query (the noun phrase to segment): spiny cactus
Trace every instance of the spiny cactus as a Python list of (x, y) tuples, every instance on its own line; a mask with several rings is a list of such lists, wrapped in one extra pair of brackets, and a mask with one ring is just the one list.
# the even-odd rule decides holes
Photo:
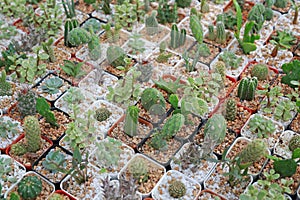
[(236, 117), (237, 112), (237, 108), (236, 101), (232, 98), (230, 99), (228, 99), (226, 103), (226, 112), (225, 114), (226, 120), (230, 121), (234, 121)]
[(26, 88), (27, 89), (22, 89), (21, 92), (18, 93), (17, 102), (17, 108), (20, 113), (21, 113), (22, 117), (24, 117), (30, 115), (35, 115), (36, 113), (36, 94), (32, 91)]
[(225, 81), (226, 75), (226, 64), (222, 61), (218, 61), (214, 64), (213, 69), (214, 67), (214, 72), (220, 74), (223, 80), (224, 81)]
[(251, 142), (239, 153), (238, 153), (237, 157), (239, 157), (242, 164), (243, 163), (256, 162), (263, 157), (267, 155), (267, 146), (263, 140), (259, 139), (256, 139)]
[(216, 42), (220, 44), (224, 44), (226, 41), (226, 33), (224, 23), (220, 21), (218, 21), (216, 25)]
[(255, 97), (255, 92), (258, 82), (257, 78), (255, 77), (251, 78), (245, 77), (240, 82), (238, 88), (238, 96), (240, 99), (241, 100), (245, 100), (250, 101), (254, 99)]
[(176, 180), (174, 180), (170, 183), (168, 191), (170, 195), (171, 196), (175, 198), (179, 198), (184, 196), (186, 193), (186, 188), (184, 184), (180, 181)]
[(166, 106), (166, 102), (161, 92), (154, 88), (148, 88), (144, 90), (141, 95), (141, 103), (144, 109), (145, 108), (148, 112), (152, 106), (158, 104), (159, 104), (165, 108)]
[(184, 125), (185, 119), (184, 115), (178, 113), (173, 115), (172, 116), (172, 117), (168, 119), (166, 123), (164, 125), (161, 131), (161, 133), (164, 139), (168, 140), (169, 139), (176, 135), (176, 134), (182, 127)]
[(300, 135), (297, 135), (293, 136), (291, 140), (289, 142), (289, 148), (292, 152), (293, 151), (298, 148), (300, 148)]
[(153, 10), (150, 16), (148, 15), (145, 16), (145, 21), (146, 31), (148, 35), (154, 35), (158, 33), (159, 25), (157, 19), (156, 20), (157, 11)]
[(52, 194), (49, 198), (49, 200), (64, 200), (65, 198), (66, 197), (62, 195), (57, 193)]
[(14, 155), (19, 156), (23, 155), (27, 152), (27, 148), (26, 144), (20, 143), (15, 143), (17, 144), (13, 144), (11, 147), (11, 153)]
[(27, 151), (30, 152), (35, 152), (39, 150), (40, 149), (41, 139), (41, 131), (38, 119), (36, 117), (32, 116), (27, 116), (24, 120), (24, 126), (25, 136), (27, 147)]
[(142, 158), (138, 158), (138, 157), (133, 161), (135, 162), (131, 162), (128, 166), (128, 169), (131, 174), (134, 178), (135, 179), (140, 183), (146, 182), (148, 180), (149, 176), (149, 170), (148, 165), (146, 160)]
[(268, 66), (264, 64), (257, 64), (254, 66), (253, 67), (251, 71), (251, 75), (255, 77), (257, 77), (258, 80), (266, 80), (268, 78), (269, 72)]
[(90, 42), (91, 38), (92, 38), (90, 33), (86, 30), (82, 28), (78, 27), (71, 30), (68, 35), (68, 42), (73, 46), (78, 46), (82, 44), (86, 44), (86, 43)]
[(49, 55), (49, 59), (48, 57), (49, 62), (53, 62), (52, 63), (56, 61), (55, 52), (54, 54), (53, 46), (52, 46), (54, 42), (54, 40), (55, 39), (51, 38), (46, 42), (42, 42), (42, 47), (45, 53), (47, 53)]
[(108, 119), (112, 113), (105, 107), (100, 108), (96, 109), (94, 116), (95, 119), (100, 122), (104, 121)]
[(162, 138), (161, 134), (158, 132), (156, 133), (154, 133), (154, 134), (150, 141), (150, 146), (157, 150), (165, 150), (167, 146), (167, 142), (166, 140)]
[(283, 8), (287, 7), (288, 0), (275, 0), (274, 5), (275, 6), (278, 8)]
[(151, 78), (153, 73), (153, 66), (150, 64), (139, 64), (137, 67), (137, 71), (141, 72), (141, 74), (137, 79), (137, 81), (142, 82), (146, 82), (150, 81)]
[(208, 13), (210, 9), (210, 7), (207, 1), (208, 0), (201, 0), (200, 9), (201, 7), (201, 12), (204, 13)]
[(121, 47), (117, 46), (111, 46), (107, 48), (106, 58), (109, 64), (110, 64), (114, 67), (123, 66), (126, 64), (124, 60), (126, 55), (125, 54), (124, 50)]
[(28, 177), (24, 177), (18, 184), (18, 188), (17, 190), (21, 197), (25, 200), (35, 199), (37, 196), (41, 194), (42, 190), (42, 181), (36, 176), (26, 176)]
[(11, 88), (11, 84), (6, 81), (6, 73), (4, 69), (1, 74), (0, 81), (0, 96), (6, 96), (4, 95), (10, 96), (12, 93)]
[(192, 0), (176, 0), (176, 2), (178, 6), (179, 7), (183, 8), (188, 7), (191, 5)]
[(214, 30), (214, 26), (211, 24), (209, 25), (208, 26), (208, 39), (212, 41), (214, 41), (216, 37), (215, 34)]
[(125, 118), (124, 128), (124, 132), (128, 135), (132, 137), (137, 135), (138, 129), (138, 117), (139, 109), (135, 106), (129, 106), (126, 111)]
[(176, 24), (173, 24), (172, 27), (171, 31), (170, 35), (171, 33), (171, 38), (170, 47), (174, 49), (175, 49), (183, 45), (184, 45), (184, 44), (186, 40), (186, 31), (185, 29), (181, 29), (180, 32)]

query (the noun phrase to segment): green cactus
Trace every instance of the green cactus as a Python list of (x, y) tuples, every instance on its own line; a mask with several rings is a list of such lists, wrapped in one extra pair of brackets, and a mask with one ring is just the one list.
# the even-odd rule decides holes
[(68, 0), (62, 0), (62, 2), (65, 13), (67, 17), (64, 27), (64, 45), (68, 47), (72, 47), (72, 46), (69, 42), (68, 36), (70, 31), (75, 28), (78, 27), (79, 27), (79, 23), (76, 18), (75, 7), (74, 0), (71, 0), (71, 2)]
[(254, 99), (255, 97), (255, 92), (258, 82), (257, 78), (255, 77), (251, 78), (245, 77), (240, 82), (238, 88), (238, 96), (240, 99), (241, 100), (245, 100), (250, 101)]
[(138, 81), (142, 83), (145, 82), (149, 82), (152, 76), (153, 72), (153, 66), (150, 64), (140, 64), (138, 65), (136, 70), (139, 72), (141, 72), (141, 75), (137, 78), (137, 82)]
[(88, 43), (89, 55), (90, 59), (94, 61), (98, 60), (101, 56), (101, 48), (100, 41), (97, 35), (93, 34), (92, 33), (91, 39)]
[(209, 25), (208, 26), (208, 39), (212, 41), (214, 41), (216, 37), (214, 30), (214, 26), (211, 24)]
[(193, 35), (199, 44), (203, 43), (203, 29), (199, 19), (198, 16), (194, 15), (191, 15), (190, 18), (190, 27)]
[(155, 149), (158, 150), (162, 151), (167, 149), (167, 141), (161, 137), (163, 136), (158, 132), (156, 133), (154, 133), (154, 134), (150, 141), (150, 146)]
[(214, 64), (213, 68), (215, 73), (216, 73), (220, 74), (224, 82), (226, 78), (226, 64), (222, 61), (218, 61)]
[(225, 114), (226, 120), (230, 121), (234, 121), (236, 117), (237, 112), (237, 108), (236, 101), (232, 98), (231, 98), (227, 100), (226, 105), (226, 112)]
[(287, 6), (288, 0), (275, 0), (274, 5), (275, 6), (278, 8), (286, 8)]
[(26, 144), (20, 143), (15, 143), (17, 144), (13, 144), (11, 147), (11, 153), (14, 155), (19, 156), (23, 155), (27, 152), (27, 148)]
[(201, 57), (207, 57), (211, 55), (211, 52), (209, 48), (205, 43), (202, 43), (197, 45), (198, 47), (199, 53)]
[(261, 158), (267, 155), (267, 146), (263, 140), (259, 139), (256, 139), (251, 142), (240, 152), (236, 156), (240, 158), (241, 163), (251, 163), (259, 161)]
[(191, 5), (192, 0), (176, 0), (176, 2), (178, 6), (179, 7), (183, 8), (188, 7)]
[(124, 128), (124, 132), (128, 135), (132, 137), (137, 135), (138, 131), (138, 117), (139, 109), (135, 106), (129, 106), (126, 111), (125, 118)]
[(124, 51), (121, 47), (117, 46), (111, 46), (107, 48), (106, 58), (109, 64), (110, 64), (114, 67), (123, 66), (126, 64), (124, 58), (125, 60), (126, 55)]
[(176, 23), (178, 17), (177, 10), (177, 4), (175, 3), (172, 9), (170, 5), (168, 5), (168, 1), (164, 0), (160, 0), (157, 12), (158, 12), (157, 18), (159, 23), (163, 24), (168, 23)]
[(36, 117), (32, 116), (27, 116), (24, 120), (24, 126), (25, 136), (27, 147), (27, 151), (30, 152), (35, 152), (39, 150), (40, 149), (41, 139), (41, 131), (38, 119)]
[(291, 151), (293, 151), (298, 148), (300, 148), (300, 135), (295, 135), (295, 137), (294, 135), (290, 141), (289, 140), (289, 144), (288, 146)]
[(180, 181), (176, 180), (174, 180), (170, 183), (168, 191), (171, 197), (175, 198), (179, 198), (183, 197), (186, 193), (186, 188), (184, 184)]
[(176, 134), (182, 127), (184, 125), (185, 119), (184, 115), (183, 115), (179, 113), (172, 115), (172, 117), (167, 120), (163, 127), (161, 131), (162, 137), (167, 140), (172, 138), (172, 137), (176, 135)]
[(269, 21), (272, 20), (272, 19), (274, 15), (273, 10), (270, 8), (266, 8), (264, 14), (264, 16), (265, 20)]
[(209, 4), (208, 5), (207, 0), (201, 0), (200, 8), (202, 13), (208, 13), (210, 9)]
[(105, 107), (100, 108), (96, 109), (94, 116), (95, 119), (100, 122), (107, 120), (111, 115), (112, 113)]
[(23, 89), (18, 93), (17, 100), (17, 108), (23, 118), (24, 117), (30, 115), (35, 115), (36, 111), (36, 94), (32, 91), (28, 89)]
[(153, 35), (157, 34), (159, 29), (159, 25), (157, 19), (156, 20), (157, 11), (153, 10), (150, 16), (148, 15), (145, 16), (145, 21), (146, 31), (148, 35)]
[(254, 66), (253, 67), (251, 71), (251, 76), (256, 77), (257, 77), (258, 80), (263, 81), (261, 80), (266, 80), (268, 79), (269, 71), (268, 66), (264, 64), (257, 64)]
[(58, 193), (56, 193), (52, 194), (49, 198), (49, 200), (64, 200), (65, 198), (65, 196)]
[(137, 157), (134, 161), (135, 162), (130, 162), (128, 166), (128, 169), (130, 173), (133, 177), (135, 179), (139, 182), (137, 183), (143, 183), (147, 181), (149, 177), (149, 170), (147, 162), (145, 159)]
[(28, 177), (24, 177), (18, 184), (18, 188), (17, 190), (21, 197), (25, 200), (29, 200), (34, 199), (41, 194), (42, 190), (42, 181), (36, 176), (26, 176)]
[(6, 96), (4, 95), (10, 96), (12, 95), (12, 91), (11, 88), (12, 90), (11, 84), (6, 81), (6, 73), (4, 69), (1, 74), (0, 81), (0, 96)]
[(90, 33), (86, 30), (82, 28), (78, 27), (71, 30), (68, 35), (68, 42), (73, 46), (78, 46), (90, 42), (92, 38), (91, 33)]
[(144, 108), (148, 111), (149, 111), (152, 106), (158, 104), (159, 104), (165, 108), (166, 106), (166, 102), (161, 92), (154, 88), (148, 88), (144, 90), (141, 95), (141, 103)]
[(226, 41), (226, 33), (224, 23), (220, 21), (218, 21), (216, 25), (216, 42), (220, 44), (224, 44)]
[(180, 32), (176, 24), (173, 24), (172, 27), (171, 31), (170, 35), (171, 33), (171, 38), (170, 47), (174, 49), (175, 49), (183, 45), (184, 45), (184, 44), (186, 40), (186, 31), (185, 29), (181, 29)]

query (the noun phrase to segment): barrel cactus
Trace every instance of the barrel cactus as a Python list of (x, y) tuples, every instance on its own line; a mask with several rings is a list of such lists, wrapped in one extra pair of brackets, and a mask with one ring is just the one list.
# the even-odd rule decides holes
[(297, 135), (293, 136), (291, 140), (289, 142), (289, 148), (292, 152), (293, 151), (298, 148), (300, 148), (300, 135)]
[(17, 102), (17, 108), (20, 113), (21, 113), (22, 117), (24, 117), (30, 115), (35, 115), (36, 113), (36, 94), (32, 91), (26, 88), (20, 92), (18, 93)]
[(179, 198), (184, 196), (186, 193), (186, 189), (185, 184), (178, 180), (174, 180), (170, 183), (168, 191), (170, 195), (171, 196), (175, 198)]
[(240, 82), (238, 88), (238, 96), (240, 99), (241, 100), (245, 100), (250, 101), (254, 99), (255, 97), (255, 91), (258, 83), (258, 79), (255, 77), (251, 78), (245, 77)]
[(251, 75), (254, 77), (257, 77), (258, 80), (263, 81), (261, 80), (266, 80), (268, 78), (269, 72), (268, 66), (264, 64), (258, 64), (254, 65), (251, 71)]
[(246, 147), (236, 156), (240, 158), (241, 163), (246, 163), (255, 162), (259, 161), (262, 157), (266, 156), (267, 152), (267, 146), (263, 140), (261, 139), (255, 139), (246, 146)]
[(111, 46), (107, 48), (106, 58), (108, 62), (108, 63), (114, 67), (123, 66), (125, 66), (125, 60), (124, 60), (126, 56), (124, 51), (121, 47), (117, 46)]
[(104, 107), (96, 109), (94, 116), (94, 117), (97, 121), (101, 122), (106, 120), (110, 117), (111, 113), (107, 108)]
[(237, 107), (235, 99), (231, 98), (227, 100), (226, 105), (226, 111), (225, 116), (226, 120), (230, 121), (234, 121), (236, 117), (237, 111)]
[(144, 108), (148, 111), (149, 111), (151, 107), (157, 104), (158, 104), (165, 108), (166, 106), (166, 102), (161, 92), (154, 88), (148, 88), (144, 90), (141, 95), (141, 103), (143, 107)]
[(37, 196), (41, 194), (42, 190), (42, 181), (36, 176), (26, 176), (28, 177), (24, 177), (18, 184), (18, 192), (22, 198), (22, 199), (27, 200), (35, 199)]

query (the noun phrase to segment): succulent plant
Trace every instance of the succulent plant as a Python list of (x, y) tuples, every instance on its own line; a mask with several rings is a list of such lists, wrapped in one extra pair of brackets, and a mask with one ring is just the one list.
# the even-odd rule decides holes
[(50, 171), (55, 173), (59, 166), (65, 168), (67, 164), (66, 162), (65, 155), (61, 152), (58, 150), (51, 150), (47, 155), (45, 159), (42, 163), (43, 167)]
[(185, 184), (178, 180), (174, 180), (170, 183), (168, 191), (171, 197), (178, 198), (183, 197), (186, 193), (186, 189)]
[(36, 176), (26, 176), (28, 177), (24, 177), (18, 184), (18, 188), (17, 190), (21, 197), (25, 200), (35, 199), (37, 196), (41, 194), (42, 190), (42, 181)]
[(224, 44), (226, 42), (227, 36), (225, 29), (224, 23), (220, 21), (218, 21), (216, 25), (216, 38), (215, 38), (217, 43), (222, 44)]
[(17, 102), (18, 100), (17, 108), (18, 110), (21, 114), (24, 117), (28, 115), (35, 115), (36, 111), (36, 94), (32, 91), (28, 89), (22, 89), (21, 92), (18, 93)]
[(155, 133), (154, 132), (153, 136), (150, 141), (149, 145), (153, 148), (157, 150), (164, 151), (162, 150), (166, 150), (167, 146), (167, 141), (164, 139), (163, 138), (161, 134), (160, 135), (159, 131)]
[(184, 44), (186, 40), (186, 30), (184, 29), (179, 30), (176, 24), (173, 24), (172, 27), (171, 31), (170, 35), (171, 33), (171, 38), (170, 47), (174, 49), (175, 49), (183, 45), (184, 45)]
[(65, 196), (58, 193), (56, 193), (52, 194), (49, 198), (49, 200), (64, 200), (65, 198)]
[(125, 118), (124, 128), (124, 132), (128, 135), (132, 137), (137, 135), (138, 131), (138, 117), (139, 109), (135, 106), (129, 106), (126, 111)]
[(41, 88), (43, 91), (43, 92), (51, 94), (55, 94), (59, 92), (59, 88), (62, 87), (63, 83), (63, 80), (58, 77), (55, 76), (55, 77), (50, 78), (45, 80), (44, 84), (41, 87)]
[(106, 58), (108, 62), (108, 63), (115, 67), (121, 66), (125, 66), (125, 60), (124, 62), (125, 56), (126, 56), (124, 51), (121, 47), (115, 46), (111, 46), (107, 48)]
[(254, 99), (255, 95), (256, 88), (258, 83), (258, 81), (256, 77), (251, 78), (245, 77), (240, 82), (238, 86), (238, 96), (240, 99), (241, 100), (245, 100), (250, 101)]
[(148, 35), (153, 35), (157, 34), (159, 29), (159, 25), (156, 18), (157, 12), (158, 11), (153, 10), (151, 14), (152, 15), (146, 15), (145, 17), (145, 21), (146, 31)]
[(137, 79), (137, 81), (142, 82), (147, 82), (151, 79), (153, 72), (153, 66), (150, 64), (140, 64), (138, 65), (136, 70), (140, 72), (141, 72), (141, 74)]
[(133, 177), (134, 178), (140, 183), (146, 182), (147, 181), (149, 177), (148, 166), (147, 161), (143, 158), (136, 158), (134, 161), (130, 162), (129, 166), (128, 164), (128, 169), (130, 173)]
[(268, 78), (269, 72), (268, 66), (264, 64), (258, 64), (254, 65), (251, 71), (251, 76), (256, 77), (257, 77), (258, 80), (266, 80)]
[(249, 125), (249, 129), (253, 134), (257, 134), (257, 137), (260, 138), (267, 138), (272, 134), (273, 134), (276, 129), (275, 125), (273, 121), (262, 116), (257, 114), (255, 114), (254, 117), (251, 118), (248, 125)]
[(97, 109), (96, 110), (94, 116), (95, 119), (100, 122), (107, 120), (111, 115), (112, 114), (106, 107), (102, 107)]
[(231, 98), (227, 100), (226, 103), (226, 111), (225, 116), (226, 120), (230, 121), (234, 121), (236, 117), (237, 111), (237, 107), (235, 99)]
[(6, 81), (6, 73), (4, 69), (1, 74), (0, 81), (0, 96), (6, 96), (4, 95), (10, 96), (12, 94), (12, 90), (11, 90), (12, 88), (10, 83)]
[(12, 154), (18, 156), (23, 155), (27, 152), (27, 148), (25, 144), (21, 143), (15, 143), (17, 144), (13, 144), (11, 147), (11, 150)]
[(237, 154), (237, 157), (239, 157), (241, 162), (242, 163), (246, 163), (251, 162), (251, 163), (259, 161), (260, 159), (261, 158), (267, 155), (267, 146), (263, 140), (259, 139), (255, 139), (249, 143), (248, 144), (242, 151)]
[(141, 103), (143, 107), (144, 108), (148, 111), (149, 111), (151, 107), (157, 104), (161, 105), (164, 109), (166, 106), (166, 102), (161, 92), (154, 88), (147, 88), (142, 92), (141, 97)]
[(291, 151), (293, 151), (298, 148), (300, 148), (300, 135), (294, 135), (289, 142), (289, 145), (288, 146)]

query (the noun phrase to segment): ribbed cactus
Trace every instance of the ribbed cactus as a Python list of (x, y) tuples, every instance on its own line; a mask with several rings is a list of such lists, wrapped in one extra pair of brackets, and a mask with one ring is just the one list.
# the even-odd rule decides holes
[(245, 77), (240, 82), (238, 88), (238, 96), (240, 99), (241, 100), (245, 100), (250, 101), (254, 99), (255, 97), (255, 92), (258, 82), (257, 78), (255, 77), (251, 78)]
[(150, 64), (139, 64), (137, 67), (137, 71), (141, 72), (141, 74), (137, 79), (137, 81), (142, 82), (146, 82), (150, 81), (151, 78), (153, 73), (153, 66)]
[(17, 108), (20, 113), (22, 116), (23, 117), (30, 115), (35, 115), (36, 113), (36, 94), (32, 91), (26, 88), (27, 89), (22, 89), (22, 91), (18, 93), (17, 102)]
[(64, 27), (64, 45), (68, 47), (72, 47), (73, 46), (69, 43), (68, 38), (69, 32), (73, 29), (77, 27), (79, 27), (79, 23), (76, 18), (75, 7), (74, 0), (71, 0), (71, 2), (68, 0), (62, 0), (62, 2), (65, 13), (67, 17)]
[(109, 46), (107, 50), (106, 57), (108, 63), (115, 67), (121, 66), (125, 66), (125, 64), (126, 64), (124, 60), (126, 56), (124, 51), (121, 47), (117, 46)]
[(275, 0), (274, 5), (275, 6), (278, 8), (283, 8), (287, 7), (288, 0)]
[(165, 108), (166, 106), (166, 102), (161, 92), (154, 88), (147, 88), (142, 92), (141, 97), (141, 103), (144, 108), (148, 111), (149, 111), (151, 107), (157, 104), (159, 104)]
[(242, 164), (243, 163), (256, 162), (263, 157), (267, 155), (267, 146), (263, 140), (259, 139), (255, 139), (246, 146), (242, 151), (237, 154), (237, 157), (239, 157)]
[(159, 25), (157, 19), (156, 20), (157, 11), (153, 10), (151, 14), (152, 15), (146, 15), (145, 17), (145, 21), (146, 31), (148, 35), (153, 35), (157, 34), (159, 29)]
[(139, 109), (135, 106), (129, 106), (126, 111), (125, 117), (124, 128), (124, 132), (128, 135), (132, 137), (137, 135), (138, 131), (138, 117)]
[(216, 42), (220, 44), (224, 44), (226, 41), (226, 33), (224, 23), (220, 21), (218, 21), (216, 25)]
[(186, 31), (185, 29), (181, 29), (180, 32), (176, 24), (173, 24), (172, 27), (171, 31), (170, 35), (171, 33), (171, 38), (170, 47), (174, 49), (175, 49), (183, 45), (184, 45), (184, 44), (186, 40)]
[(27, 116), (24, 120), (24, 126), (25, 136), (27, 147), (27, 151), (30, 152), (35, 152), (39, 150), (40, 149), (41, 139), (41, 131), (38, 119), (36, 117), (32, 116)]
[(178, 113), (173, 115), (172, 116), (172, 117), (167, 120), (163, 127), (161, 131), (162, 137), (167, 140), (171, 138), (176, 135), (176, 134), (182, 127), (184, 125), (185, 119), (184, 115)]
[(36, 176), (25, 176), (18, 184), (18, 188), (17, 190), (21, 197), (25, 200), (29, 200), (34, 199), (40, 195), (42, 191), (42, 181)]
[(203, 43), (203, 29), (199, 19), (196, 15), (191, 15), (190, 18), (190, 27), (192, 31), (192, 33), (195, 38), (199, 44)]
[(62, 195), (57, 193), (52, 194), (49, 198), (49, 200), (65, 200), (65, 196)]
[(78, 27), (71, 30), (68, 35), (68, 42), (73, 46), (78, 46), (82, 44), (85, 44), (91, 41), (92, 38), (91, 33), (90, 33), (86, 30), (83, 28)]
[(101, 48), (100, 41), (97, 35), (93, 34), (92, 33), (91, 40), (88, 42), (89, 56), (91, 59), (92, 60), (96, 61), (97, 60), (101, 57)]
[(257, 77), (258, 80), (266, 80), (268, 78), (269, 72), (268, 66), (264, 64), (257, 64), (254, 66), (253, 67), (251, 71), (251, 76), (256, 77)]
[(177, 6), (182, 8), (189, 7), (191, 4), (192, 0), (176, 0)]
[(140, 183), (146, 182), (148, 180), (149, 176), (149, 168), (146, 160), (142, 158), (137, 157), (134, 161), (135, 162), (130, 162), (128, 166), (128, 169), (131, 175)]
[(202, 13), (208, 13), (210, 9), (209, 4), (208, 5), (207, 0), (201, 0), (200, 9)]
[(236, 117), (237, 111), (237, 107), (235, 99), (231, 98), (227, 100), (226, 105), (226, 111), (225, 116), (226, 120), (230, 121), (234, 121)]
[(181, 183), (183, 182), (176, 180), (174, 180), (170, 183), (168, 191), (171, 197), (175, 198), (179, 198), (184, 196), (186, 193), (186, 188), (184, 184), (185, 183)]
[(6, 81), (6, 73), (4, 69), (1, 74), (0, 81), (0, 96), (6, 96), (4, 95), (10, 96), (12, 94), (12, 90), (10, 89), (12, 89), (11, 84)]
[(94, 116), (95, 119), (100, 122), (107, 120), (111, 115), (112, 113), (105, 107), (101, 108), (96, 109)]
[(213, 69), (214, 67), (214, 72), (220, 74), (223, 80), (225, 81), (226, 75), (226, 64), (222, 61), (218, 61), (214, 64)]
[(216, 37), (214, 30), (214, 26), (211, 24), (209, 25), (208, 26), (208, 39), (212, 41), (214, 41)]
[(290, 150), (293, 151), (298, 148), (300, 148), (300, 135), (295, 135), (295, 137), (294, 135), (290, 141), (289, 140), (289, 145), (288, 145)]

